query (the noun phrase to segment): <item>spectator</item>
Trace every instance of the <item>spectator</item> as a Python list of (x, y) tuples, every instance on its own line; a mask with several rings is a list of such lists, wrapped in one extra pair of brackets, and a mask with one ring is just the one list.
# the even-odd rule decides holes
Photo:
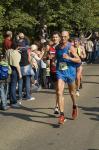
[(8, 49), (11, 49), (13, 45), (12, 36), (12, 32), (11, 31), (7, 31), (3, 42), (3, 51), (4, 55), (5, 53)]
[(3, 58), (1, 54), (0, 55), (0, 90), (1, 104), (1, 108), (2, 110), (6, 110), (10, 108), (9, 107), (7, 103), (8, 90), (9, 86), (10, 78), (11, 70), (10, 66), (9, 66), (7, 61)]
[(35, 100), (35, 98), (33, 97), (31, 97), (30, 92), (30, 83), (31, 75), (34, 75), (34, 73), (30, 64), (29, 49), (28, 50), (29, 46), (29, 43), (27, 39), (23, 33), (20, 33), (19, 36), (18, 45), (20, 50), (21, 56), (20, 66), (21, 66), (22, 77), (21, 81), (20, 79), (18, 84), (19, 94), (19, 100), (22, 100), (22, 96), (23, 98), (22, 93), (23, 83), (23, 79), (25, 79), (25, 88), (26, 92), (25, 97), (27, 100)]
[(91, 63), (92, 61), (92, 57), (93, 49), (94, 45), (92, 41), (89, 39), (86, 44), (86, 48), (87, 58), (86, 58), (88, 63)]
[(94, 60), (96, 60), (99, 56), (99, 38), (97, 38), (95, 42), (95, 49), (94, 56)]
[(46, 88), (46, 73), (47, 65), (46, 61), (47, 63), (48, 53), (49, 53), (47, 48), (47, 44), (46, 42), (43, 46), (42, 51), (41, 49), (42, 52), (41, 53), (42, 57), (41, 62), (41, 67), (40, 72), (41, 70), (40, 74), (41, 73), (40, 79), (41, 83), (41, 86), (44, 88)]
[(34, 79), (34, 83), (38, 88), (39, 86), (39, 74), (40, 64), (39, 66), (41, 58), (39, 57), (38, 52), (38, 46), (34, 44), (32, 45), (31, 46), (31, 55), (30, 53), (31, 57), (31, 64), (35, 74), (34, 76), (35, 77), (31, 79)]
[(21, 58), (21, 56), (17, 48), (15, 50), (11, 49), (10, 48), (7, 52), (6, 58), (7, 57), (8, 62), (11, 67), (12, 71), (11, 77), (10, 90), (10, 95), (11, 101), (10, 99), (11, 106), (15, 108), (19, 108), (21, 106), (17, 103), (16, 92), (16, 88), (18, 80), (20, 80), (22, 77), (20, 67), (20, 63), (19, 65)]

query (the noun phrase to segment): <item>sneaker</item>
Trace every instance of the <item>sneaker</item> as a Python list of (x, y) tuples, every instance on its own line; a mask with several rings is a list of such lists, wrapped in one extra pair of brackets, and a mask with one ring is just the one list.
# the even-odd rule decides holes
[(72, 115), (72, 119), (75, 120), (77, 118), (78, 114), (78, 109), (77, 105), (75, 106), (73, 106)]
[(85, 60), (83, 63), (82, 61), (82, 64), (86, 64)]
[(65, 119), (64, 115), (60, 115), (59, 118), (58, 123), (60, 124), (64, 124), (65, 120), (66, 122), (66, 117)]
[(76, 94), (76, 96), (79, 97), (80, 95), (79, 91), (77, 89)]
[(18, 104), (21, 105), (22, 103), (22, 101), (18, 101)]
[(19, 99), (17, 103), (20, 105), (22, 104), (22, 99)]
[(16, 103), (15, 104), (11, 104), (11, 107), (14, 108), (20, 108), (22, 106), (20, 104)]
[(59, 114), (59, 110), (58, 107), (55, 107), (54, 112), (54, 114)]
[(29, 101), (35, 100), (35, 97), (32, 97), (28, 99), (26, 100)]
[(11, 107), (7, 105), (8, 106), (2, 106), (2, 110), (6, 111), (7, 110)]

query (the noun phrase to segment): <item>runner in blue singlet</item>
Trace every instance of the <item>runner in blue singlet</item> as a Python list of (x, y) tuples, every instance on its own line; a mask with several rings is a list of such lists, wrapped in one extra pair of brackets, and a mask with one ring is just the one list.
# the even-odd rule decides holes
[(69, 33), (67, 31), (63, 31), (61, 34), (61, 44), (56, 47), (56, 56), (57, 64), (56, 68), (57, 82), (57, 97), (59, 105), (60, 110), (59, 123), (62, 124), (63, 124), (65, 120), (64, 113), (64, 99), (63, 95), (65, 83), (67, 82), (69, 89), (70, 94), (72, 99), (73, 105), (72, 117), (74, 120), (77, 116), (77, 107), (76, 103), (75, 86), (76, 70), (75, 63), (80, 63), (81, 61), (73, 46), (68, 42), (69, 38)]
[(57, 77), (58, 79), (62, 78), (64, 81), (68, 83), (68, 84), (73, 82), (74, 81), (76, 77), (76, 73), (75, 64), (69, 60), (64, 58), (63, 57), (64, 53), (65, 54), (71, 55), (69, 53), (70, 47), (71, 49), (71, 44), (68, 42), (66, 46), (65, 48), (64, 46), (63, 50), (61, 47), (57, 47), (56, 53), (57, 61), (57, 73), (56, 71)]
[[(83, 68), (82, 63), (78, 63), (80, 64), (76, 65), (76, 96), (79, 96), (80, 95), (79, 90), (81, 87), (82, 89), (82, 74)], [(84, 47), (80, 45), (80, 40), (76, 38), (75, 38), (74, 42), (74, 46), (77, 53), (81, 59), (83, 61), (86, 57), (86, 55)]]

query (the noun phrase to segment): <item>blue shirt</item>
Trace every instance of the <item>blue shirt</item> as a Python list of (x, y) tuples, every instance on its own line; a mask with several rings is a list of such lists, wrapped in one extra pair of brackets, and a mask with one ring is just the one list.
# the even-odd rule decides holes
[(69, 51), (71, 47), (71, 43), (68, 42), (65, 48), (61, 49), (63, 48), (60, 48), (59, 44), (56, 48), (56, 56), (57, 62), (56, 69), (59, 70), (59, 64), (62, 63), (66, 63), (67, 67), (68, 65), (68, 69), (71, 68), (75, 68), (75, 63), (70, 60), (69, 60), (65, 58), (63, 58), (63, 54), (67, 54), (70, 55)]

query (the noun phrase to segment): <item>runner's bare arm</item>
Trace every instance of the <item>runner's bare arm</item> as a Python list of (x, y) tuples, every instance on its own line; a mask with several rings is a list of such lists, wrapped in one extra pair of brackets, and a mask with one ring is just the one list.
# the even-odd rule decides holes
[(76, 51), (74, 47), (72, 46), (70, 50), (70, 54), (74, 57), (69, 56), (71, 55), (65, 54), (64, 53), (63, 58), (71, 60), (72, 62), (79, 63), (81, 62), (81, 60)]

